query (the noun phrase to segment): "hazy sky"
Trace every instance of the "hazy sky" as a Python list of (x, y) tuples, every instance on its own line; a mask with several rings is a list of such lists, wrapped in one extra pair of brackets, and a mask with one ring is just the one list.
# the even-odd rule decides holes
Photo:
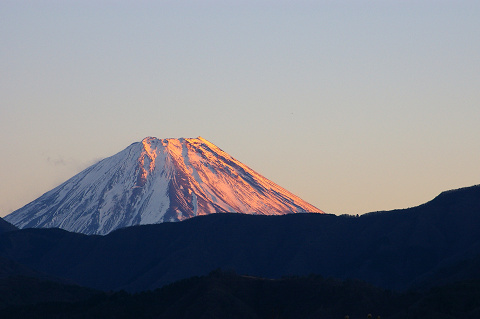
[(252, 1), (42, 1), (0, 0), (0, 217), (19, 208), (100, 159), (114, 154), (145, 137), (204, 137), (261, 174), (329, 213), (352, 214), (414, 206), (428, 201), (442, 191), (480, 183), (480, 1), (396, 1), (392, 0), (364, 1)]

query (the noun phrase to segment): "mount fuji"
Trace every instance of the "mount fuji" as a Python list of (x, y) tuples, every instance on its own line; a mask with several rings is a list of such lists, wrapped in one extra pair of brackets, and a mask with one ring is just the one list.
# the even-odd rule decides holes
[(303, 212), (323, 213), (322, 211), (257, 173), (202, 137), (195, 138), (163, 139), (148, 137), (139, 142), (134, 143), (122, 151), (91, 166), (25, 206), (8, 215), (4, 219), (20, 228), (60, 228), (75, 232), (104, 235), (116, 229), (135, 225), (179, 221), (196, 216), (222, 212), (232, 212), (263, 215), (278, 215)]

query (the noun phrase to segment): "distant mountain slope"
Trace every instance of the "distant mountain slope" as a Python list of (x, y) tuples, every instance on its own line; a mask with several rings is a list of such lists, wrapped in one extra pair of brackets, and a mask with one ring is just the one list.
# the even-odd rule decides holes
[(180, 221), (191, 217), (219, 212), (233, 212), (264, 215), (277, 215), (302, 212), (322, 213), (322, 211), (304, 201), (251, 169), (203, 138), (160, 139), (149, 137), (139, 143), (135, 143), (113, 156), (100, 161), (34, 201), (5, 217), (5, 219), (20, 228), (47, 228), (54, 227), (87, 234), (106, 234), (116, 229), (134, 225), (159, 223), (169, 221)]
[(130, 227), (113, 232), (105, 236), (88, 236), (55, 229), (29, 229), (0, 234), (0, 255), (40, 271), (59, 277), (64, 277), (86, 286), (102, 289), (125, 289), (136, 291), (155, 288), (176, 280), (206, 273), (216, 268), (233, 269), (239, 273), (270, 278), (277, 278), (284, 275), (306, 275), (313, 273), (340, 278), (358, 278), (382, 287), (404, 289), (421, 283), (443, 269), (480, 255), (480, 187), (476, 186), (442, 194), (427, 204), (403, 210), (369, 214), (358, 218), (320, 214), (295, 214), (280, 216), (257, 216), (238, 214), (216, 214), (194, 218), (178, 223), (168, 223)]

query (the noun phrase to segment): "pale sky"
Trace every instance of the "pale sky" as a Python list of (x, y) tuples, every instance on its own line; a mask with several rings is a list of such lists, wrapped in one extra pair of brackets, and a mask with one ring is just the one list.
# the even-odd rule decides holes
[(415, 206), (430, 200), (443, 190), (480, 184), (480, 1), (379, 1), (303, 1), (212, 1), (42, 1), (0, 0), (0, 217), (23, 206), (100, 159), (110, 156), (147, 136), (162, 138), (202, 136), (266, 177), (328, 213), (355, 214)]

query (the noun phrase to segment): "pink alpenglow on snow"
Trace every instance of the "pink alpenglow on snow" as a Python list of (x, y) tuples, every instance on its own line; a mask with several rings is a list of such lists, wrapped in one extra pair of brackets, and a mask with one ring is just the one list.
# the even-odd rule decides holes
[(308, 203), (254, 171), (202, 137), (195, 138), (163, 139), (148, 137), (138, 143), (134, 143), (122, 151), (91, 166), (29, 204), (5, 217), (6, 220), (21, 228), (34, 227), (55, 227), (88, 234), (106, 234), (116, 229), (128, 226), (185, 220), (194, 216), (225, 212), (266, 215), (278, 215), (303, 212), (324, 213)]

